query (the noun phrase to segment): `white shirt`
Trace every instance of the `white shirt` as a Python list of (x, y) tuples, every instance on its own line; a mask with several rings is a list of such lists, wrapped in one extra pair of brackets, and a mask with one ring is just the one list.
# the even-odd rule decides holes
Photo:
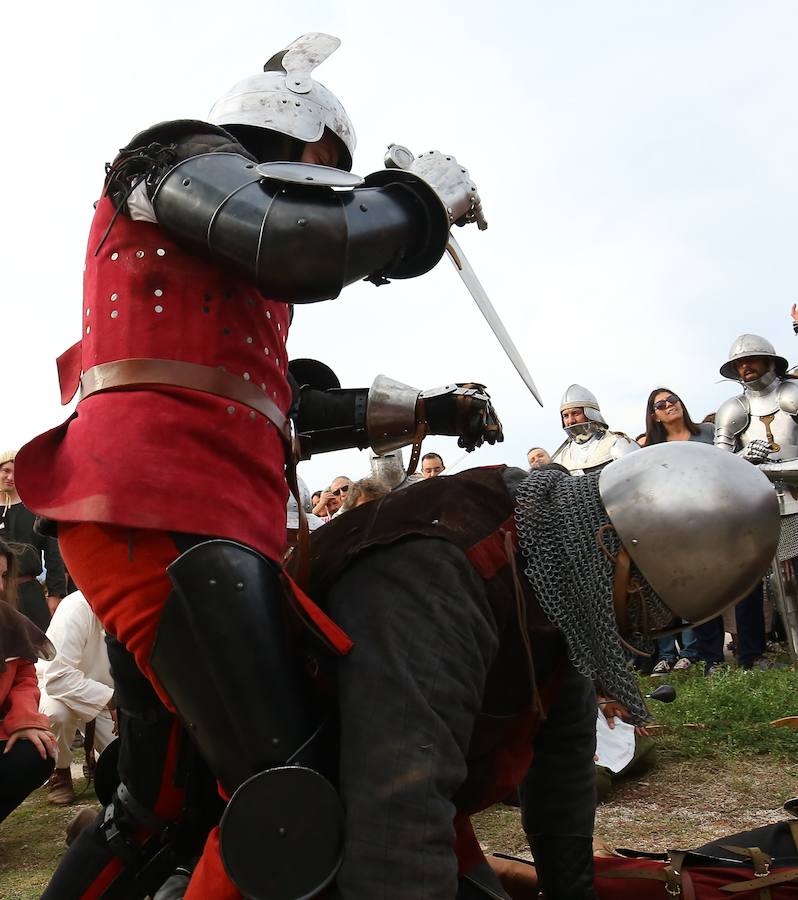
[(86, 721), (94, 719), (108, 703), (113, 694), (113, 685), (102, 625), (80, 592), (74, 592), (60, 601), (47, 630), (47, 636), (56, 649), (56, 656), (50, 662), (39, 660), (36, 665), (41, 694), (62, 702)]

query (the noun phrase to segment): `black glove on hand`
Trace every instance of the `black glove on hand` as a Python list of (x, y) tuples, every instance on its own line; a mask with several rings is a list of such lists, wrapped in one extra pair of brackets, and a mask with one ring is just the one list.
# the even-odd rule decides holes
[(458, 436), (458, 445), (470, 452), (486, 442), (492, 445), (503, 440), (503, 432), (501, 423), (484, 386), (476, 383), (464, 383), (434, 391), (422, 392), (419, 402), (423, 404), (423, 409), (419, 410), (428, 425), (428, 433), (433, 434)]

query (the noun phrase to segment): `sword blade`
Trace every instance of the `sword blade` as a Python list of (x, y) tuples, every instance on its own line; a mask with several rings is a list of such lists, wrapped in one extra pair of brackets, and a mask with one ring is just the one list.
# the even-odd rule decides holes
[(448, 255), (479, 309), (493, 331), (505, 353), (526, 385), (541, 407), (543, 406), (541, 397), (522, 357), (472, 268), (455, 238), (450, 234), (447, 250)]

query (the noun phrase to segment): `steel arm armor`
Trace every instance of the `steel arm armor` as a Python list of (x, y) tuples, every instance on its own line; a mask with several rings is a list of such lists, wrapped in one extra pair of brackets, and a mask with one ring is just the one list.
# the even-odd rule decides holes
[(301, 386), (296, 419), (296, 430), (299, 438), (301, 457), (305, 460), (315, 453), (355, 447), (361, 449), (371, 446), (378, 454), (412, 444), (419, 434), (443, 434), (457, 436), (461, 447), (471, 450), (485, 442), (492, 443), (503, 440), (502, 426), (483, 386), (474, 384), (452, 385), (423, 392), (380, 374), (368, 389), (336, 389), (319, 390), (309, 385)]
[(345, 285), (366, 278), (380, 284), (387, 278), (406, 278), (423, 274), (436, 264), (445, 250), (449, 225), (446, 210), (431, 187), (412, 173), (386, 170), (368, 177), (363, 186), (345, 190), (261, 176), (255, 163), (236, 153), (202, 153), (175, 164), (160, 180), (151, 196), (159, 225), (176, 240), (237, 270), (250, 280), (268, 297), (289, 302), (310, 302), (335, 298)]
[(790, 379), (785, 379), (780, 386), (778, 398), (780, 409), (789, 415), (794, 417), (798, 416), (798, 380)]
[(739, 443), (739, 436), (745, 429), (749, 423), (750, 415), (747, 404), (744, 397), (738, 396), (729, 399), (723, 403), (716, 413), (715, 422), (714, 445), (720, 448), (732, 452), (737, 452)]
[(619, 433), (618, 438), (613, 445), (611, 451), (611, 456), (613, 460), (619, 459), (631, 452), (640, 449), (640, 445), (635, 441), (624, 434)]

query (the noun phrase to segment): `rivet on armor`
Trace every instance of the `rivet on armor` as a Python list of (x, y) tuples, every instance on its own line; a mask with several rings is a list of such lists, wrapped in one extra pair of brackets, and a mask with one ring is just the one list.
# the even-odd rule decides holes
[(162, 257), (166, 255), (166, 250), (162, 248), (157, 248), (156, 253), (157, 255)]
[(110, 298), (111, 302), (115, 302), (118, 298), (118, 294), (115, 292), (110, 295)]
[(283, 838), (287, 837), (287, 830), (284, 826), (280, 826), (277, 831), (278, 837)]
[(154, 307), (154, 311), (159, 314), (163, 312), (165, 308), (161, 305), (159, 304)]
[(187, 186), (189, 186), (191, 182), (190, 178), (187, 178), (182, 181), (183, 186), (189, 187)]
[(249, 381), (251, 377), (249, 372), (244, 372), (242, 377), (245, 381)]
[(230, 405), (226, 407), (227, 413), (231, 415), (235, 413), (235, 407), (232, 405)]
[(246, 338), (246, 342), (247, 344), (251, 344), (253, 343), (253, 339), (251, 336), (247, 336)]
[(303, 227), (307, 224), (307, 220), (303, 218), (301, 218), (297, 220), (297, 225), (301, 227)]
[(145, 251), (139, 249), (136, 253), (136, 257), (139, 258), (143, 258), (145, 255)]
[(88, 317), (90, 314), (90, 308), (87, 308), (85, 312), (85, 315)]
[(242, 581), (238, 581), (235, 586), (236, 590), (241, 591), (244, 589), (244, 584)]
[(273, 737), (271, 741), (272, 745), (276, 747), (280, 745), (280, 739), (277, 737)]
[(119, 253), (115, 251), (111, 254), (110, 259), (115, 261), (116, 260), (118, 259), (119, 255)]
[(359, 209), (363, 212), (367, 212), (368, 208), (365, 204), (361, 203)]
[(245, 168), (250, 169), (254, 168), (254, 163), (247, 163), (245, 166)]
[(211, 588), (216, 587), (218, 581), (214, 578), (210, 578), (208, 583)]
[(119, 316), (118, 310), (114, 309), (110, 314), (110, 317), (115, 319)]
[(632, 545), (635, 546), (639, 543), (638, 539), (632, 539), (631, 542)]
[(161, 289), (155, 289), (153, 293), (154, 293), (154, 296), (159, 297), (163, 296), (163, 290)]

